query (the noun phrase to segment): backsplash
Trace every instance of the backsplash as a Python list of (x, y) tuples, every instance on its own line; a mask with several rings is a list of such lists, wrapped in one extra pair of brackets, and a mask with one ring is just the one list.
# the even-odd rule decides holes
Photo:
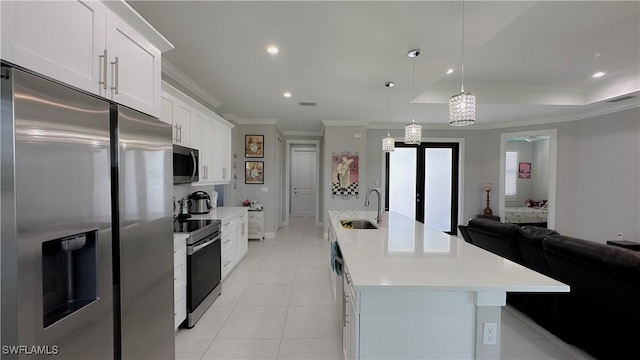
[(193, 186), (190, 184), (181, 184), (179, 185), (173, 185), (173, 195), (176, 201), (174, 214), (178, 214), (177, 213), (179, 209), (179, 205), (177, 201), (183, 198), (188, 198), (190, 194), (196, 191), (205, 191), (211, 196), (215, 190), (218, 194), (217, 207), (222, 207), (224, 203), (224, 185), (198, 186)]

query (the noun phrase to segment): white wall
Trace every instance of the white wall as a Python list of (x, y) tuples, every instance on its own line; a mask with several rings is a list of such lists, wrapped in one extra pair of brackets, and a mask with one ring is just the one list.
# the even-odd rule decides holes
[(558, 203), (557, 230), (561, 233), (600, 242), (615, 239), (616, 233), (623, 232), (627, 240), (640, 241), (640, 109), (634, 109), (569, 123), (558, 124), (558, 181), (557, 185)]
[(532, 196), (536, 201), (543, 200), (548, 200), (549, 188), (549, 157), (550, 139), (541, 139), (533, 142), (534, 146), (534, 159), (532, 165), (535, 165), (535, 172), (532, 173), (533, 191)]
[[(499, 134), (497, 140), (493, 140), (490, 134), (485, 131), (471, 130), (429, 130), (423, 129), (423, 138), (441, 138), (446, 139), (460, 138), (464, 139), (464, 155), (465, 161), (461, 176), (465, 177), (462, 186), (464, 198), (460, 199), (460, 203), (463, 208), (462, 216), (457, 222), (466, 224), (467, 220), (480, 214), (486, 205), (486, 193), (482, 188), (482, 183), (493, 182), (497, 188), (499, 174), (491, 170), (499, 168)], [(367, 155), (366, 168), (361, 170), (367, 173), (367, 187), (373, 187), (377, 183), (384, 185), (384, 155), (381, 149), (381, 141), (387, 134), (387, 130), (368, 129), (367, 134)], [(394, 129), (390, 131), (390, 135), (398, 139), (405, 137), (402, 129)], [(492, 194), (491, 199), (496, 202), (490, 205), (497, 215), (497, 196)]]
[[(423, 137), (465, 138), (464, 197), (461, 201), (464, 208), (462, 223), (480, 213), (484, 207), (485, 193), (482, 189), (482, 183), (491, 182), (495, 185), (499, 184), (500, 133), (545, 129), (557, 129), (558, 134), (556, 230), (562, 234), (604, 243), (615, 238), (616, 233), (623, 232), (626, 239), (640, 242), (640, 108), (628, 110), (587, 119), (552, 124), (484, 130), (423, 130)], [(366, 185), (370, 186), (383, 179), (383, 155), (381, 149), (381, 140), (386, 134), (386, 130), (367, 130), (366, 161), (359, 171), (366, 174)], [(346, 135), (330, 141), (330, 137), (340, 135), (328, 131), (325, 141), (337, 144), (341, 141), (351, 141)], [(496, 193), (492, 190), (491, 205), (495, 215), (500, 211)], [(391, 137), (403, 137), (402, 130), (391, 130)], [(343, 204), (358, 209), (362, 208), (360, 201), (352, 204)]]
[[(363, 210), (368, 181), (367, 176), (368, 170), (367, 131), (364, 126), (329, 126), (325, 128), (323, 155), (323, 172), (321, 184), (324, 193), (323, 222), (326, 232), (327, 226), (327, 216), (326, 212), (330, 210)], [(331, 185), (331, 179), (333, 166), (332, 161), (332, 153), (340, 153), (342, 152), (358, 153), (359, 157), (359, 196), (346, 199), (341, 198), (340, 196), (332, 197)], [(353, 138), (354, 134), (360, 134), (362, 138)]]
[[(619, 112), (581, 120), (533, 126), (486, 130), (485, 139), (488, 143), (499, 143), (501, 133), (507, 133), (543, 129), (557, 129), (558, 139), (557, 153), (556, 214), (556, 230), (564, 235), (582, 238), (602, 243), (615, 238), (616, 232), (623, 232), (627, 240), (640, 241), (640, 109), (636, 108)], [(494, 164), (490, 159), (486, 163), (489, 172), (499, 172), (499, 163)], [(498, 159), (500, 153), (490, 151), (489, 157)], [(473, 147), (469, 146), (468, 153), (474, 151)]]
[[(276, 208), (276, 187), (282, 184), (276, 184), (276, 133), (280, 134), (274, 125), (237, 125), (233, 130), (232, 159), (235, 152), (237, 159), (237, 168), (232, 168), (232, 173), (237, 176), (237, 189), (233, 189), (233, 174), (232, 177), (232, 184), (227, 186), (227, 190), (228, 200), (225, 206), (242, 206), (242, 200), (247, 199), (258, 202), (264, 206), (265, 216), (265, 233), (274, 233), (276, 230), (276, 212), (281, 210)], [(264, 161), (264, 184), (244, 184), (244, 173), (245, 161)], [(264, 135), (264, 158), (245, 158), (244, 145), (245, 135)], [(283, 160), (284, 162), (284, 154), (281, 154)]]

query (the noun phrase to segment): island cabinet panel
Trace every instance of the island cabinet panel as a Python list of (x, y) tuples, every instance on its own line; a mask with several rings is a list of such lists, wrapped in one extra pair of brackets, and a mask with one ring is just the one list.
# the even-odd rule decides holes
[(473, 298), (468, 292), (451, 292), (403, 291), (395, 292), (380, 290), (382, 291), (360, 291), (359, 329), (359, 359), (438, 359), (449, 358), (470, 359), (475, 358), (476, 326), (475, 328), (476, 308), (473, 302)]

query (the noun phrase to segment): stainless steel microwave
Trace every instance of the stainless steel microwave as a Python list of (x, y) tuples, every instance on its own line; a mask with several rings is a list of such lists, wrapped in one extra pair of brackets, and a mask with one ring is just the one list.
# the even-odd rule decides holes
[(173, 145), (173, 184), (181, 184), (197, 182), (199, 181), (199, 150), (177, 145)]

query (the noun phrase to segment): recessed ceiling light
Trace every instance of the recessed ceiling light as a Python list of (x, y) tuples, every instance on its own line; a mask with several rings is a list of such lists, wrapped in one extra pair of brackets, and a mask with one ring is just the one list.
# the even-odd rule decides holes
[(268, 53), (272, 54), (273, 55), (278, 54), (279, 50), (278, 47), (274, 46), (269, 46), (267, 49)]
[(293, 95), (289, 92), (285, 92), (283, 95), (284, 97), (289, 98)]
[(455, 71), (451, 68), (449, 68), (446, 73), (446, 74), (450, 74), (454, 72)]
[(595, 78), (599, 78), (605, 75), (605, 73), (603, 72), (597, 72), (593, 74), (592, 77)]

